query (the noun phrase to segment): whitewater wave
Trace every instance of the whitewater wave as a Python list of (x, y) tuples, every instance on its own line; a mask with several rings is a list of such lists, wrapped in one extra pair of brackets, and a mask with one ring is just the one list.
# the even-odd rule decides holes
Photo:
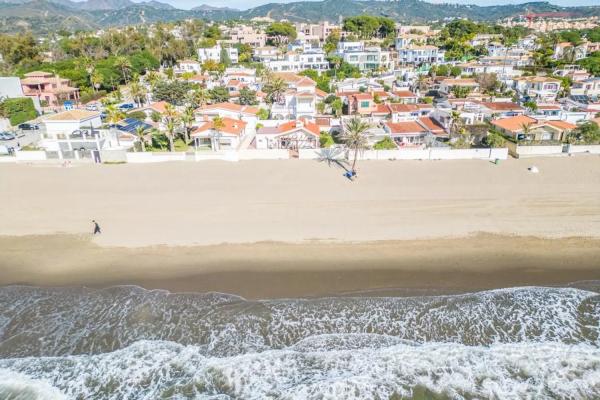
[(470, 294), (446, 296), (395, 298), (369, 297), (248, 301), (236, 296), (221, 294), (172, 294), (165, 291), (150, 291), (135, 287), (117, 287), (103, 290), (81, 289), (45, 289), (26, 287), (0, 288), (0, 357), (51, 356), (106, 353), (121, 349), (141, 340), (161, 340), (196, 346), (204, 356), (224, 357), (286, 348), (314, 336), (328, 334), (377, 334), (420, 343), (447, 342), (476, 346), (500, 343), (549, 342), (600, 345), (600, 294), (573, 288), (554, 288), (532, 287), (496, 290)]
[[(12, 359), (0, 360), (0, 380), (10, 371), (25, 376), (32, 386), (51, 385), (69, 398), (118, 399), (200, 398), (207, 399), (405, 399), (415, 398), (480, 399), (592, 399), (600, 397), (600, 349), (586, 344), (540, 343), (496, 344), (489, 346), (470, 346), (448, 343), (395, 343), (400, 339), (380, 338), (376, 335), (339, 336), (307, 338), (297, 347), (220, 358), (204, 356), (201, 348), (169, 342), (141, 341), (119, 351), (100, 355)], [(0, 381), (0, 398), (5, 398), (6, 383)], [(367, 348), (357, 348), (354, 339), (368, 344)], [(323, 343), (338, 342), (335, 348), (322, 347)], [(346, 350), (340, 343), (352, 343)], [(59, 397), (32, 397), (38, 399)]]

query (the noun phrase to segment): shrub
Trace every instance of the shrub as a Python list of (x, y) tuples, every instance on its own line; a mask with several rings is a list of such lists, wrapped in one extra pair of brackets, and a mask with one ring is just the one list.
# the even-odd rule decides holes
[(38, 116), (38, 114), (34, 106), (33, 100), (30, 98), (9, 98), (11, 99), (6, 99), (0, 102), (0, 115), (9, 119), (11, 125), (15, 126), (27, 121), (34, 119)]
[(385, 138), (379, 141), (374, 145), (374, 149), (377, 150), (392, 150), (397, 148), (397, 147), (394, 142), (390, 137), (385, 137)]
[(126, 114), (127, 118), (132, 118), (137, 119), (142, 121), (146, 119), (146, 113), (142, 111), (134, 111)]
[(332, 135), (326, 132), (322, 131), (319, 138), (321, 148), (328, 148), (332, 146), (335, 143), (333, 138)]

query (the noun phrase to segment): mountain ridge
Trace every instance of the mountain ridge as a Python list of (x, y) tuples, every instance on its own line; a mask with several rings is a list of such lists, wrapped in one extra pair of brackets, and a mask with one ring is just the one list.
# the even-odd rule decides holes
[(535, 2), (494, 6), (481, 6), (443, 3), (437, 4), (416, 0), (381, 1), (373, 0), (342, 0), (298, 1), (290, 3), (271, 3), (245, 10), (237, 10), (225, 7), (199, 6), (191, 10), (181, 10), (155, 0), (150, 0), (143, 3), (134, 3), (129, 0), (88, 0), (82, 3), (75, 3), (70, 0), (0, 0), (0, 32), (13, 32), (30, 29), (37, 33), (51, 32), (56, 29), (76, 30), (159, 22), (166, 22), (194, 18), (218, 21), (270, 16), (275, 20), (287, 19), (294, 22), (314, 22), (322, 20), (337, 22), (342, 17), (367, 14), (385, 16), (404, 23), (423, 23), (455, 18), (467, 18), (477, 21), (485, 21), (489, 22), (504, 18), (528, 13), (555, 12), (568, 12), (575, 16), (587, 17), (600, 15), (600, 6), (561, 7), (545, 2)]

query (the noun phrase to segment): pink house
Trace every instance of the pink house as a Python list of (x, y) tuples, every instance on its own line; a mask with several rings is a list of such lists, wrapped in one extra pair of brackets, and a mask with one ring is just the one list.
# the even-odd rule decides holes
[(69, 100), (75, 102), (79, 102), (79, 89), (71, 86), (70, 80), (55, 76), (51, 73), (40, 71), (36, 71), (25, 74), (25, 78), (21, 80), (23, 91), (26, 96), (38, 98), (42, 104), (55, 107), (61, 105), (63, 101)]

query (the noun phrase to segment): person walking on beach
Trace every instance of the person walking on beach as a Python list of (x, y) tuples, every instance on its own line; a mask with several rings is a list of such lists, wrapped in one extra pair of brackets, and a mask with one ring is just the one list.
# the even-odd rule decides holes
[(93, 224), (94, 224), (94, 228), (93, 233), (94, 235), (99, 234), (101, 234), (101, 230), (99, 224), (94, 220), (92, 220)]

